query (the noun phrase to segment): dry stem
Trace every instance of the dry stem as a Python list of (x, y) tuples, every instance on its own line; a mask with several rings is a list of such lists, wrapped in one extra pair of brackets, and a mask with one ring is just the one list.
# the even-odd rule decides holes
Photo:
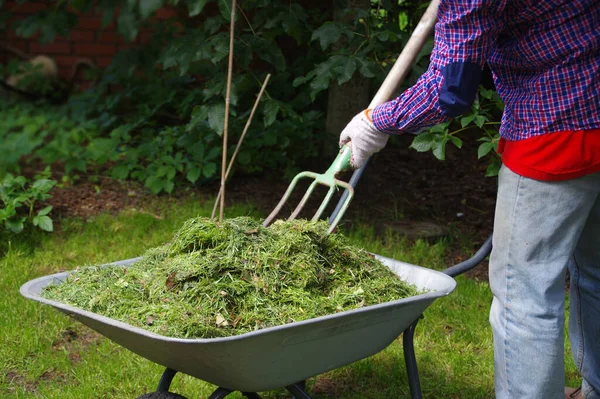
[[(230, 161), (226, 171), (224, 179), (226, 181), (236, 158), (242, 143), (249, 128), (253, 119), (253, 117), (271, 76), (271, 74), (268, 74), (265, 79), (261, 87), (260, 91), (254, 104), (248, 119), (242, 133), (240, 138), (237, 144), (233, 155)], [(220, 189), (215, 202), (212, 213), (211, 218), (215, 218), (216, 209), (220, 199), (222, 196), (222, 189)]]
[(232, 0), (231, 12), (230, 31), (229, 56), (228, 63), (228, 70), (226, 94), (224, 123), (223, 138), (222, 162), (220, 194), (221, 192), (219, 221), (223, 221), (224, 209), (225, 185), (225, 177), (227, 162), (227, 151), (228, 131), (229, 117), (230, 99), (232, 75), (233, 63), (235, 16), (236, 4), (236, 0)]

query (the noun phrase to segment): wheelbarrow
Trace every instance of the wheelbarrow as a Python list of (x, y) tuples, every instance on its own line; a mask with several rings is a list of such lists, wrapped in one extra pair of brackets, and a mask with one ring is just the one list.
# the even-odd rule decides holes
[[(128, 324), (42, 297), (40, 292), (50, 284), (58, 284), (65, 280), (69, 272), (58, 273), (38, 278), (25, 283), (20, 289), (21, 294), (27, 298), (52, 306), (129, 350), (166, 368), (161, 378), (156, 392), (143, 395), (137, 399), (182, 399), (182, 396), (169, 392), (171, 382), (178, 371), (218, 386), (208, 399), (221, 399), (238, 390), (250, 399), (260, 399), (259, 392), (285, 388), (297, 399), (311, 399), (303, 384), (306, 379), (379, 353), (403, 333), (403, 347), (411, 395), (413, 399), (422, 398), (413, 341), (415, 328), (424, 311), (436, 299), (450, 294), (457, 287), (453, 277), (474, 267), (487, 257), (491, 249), (491, 236), (472, 258), (441, 272), (376, 255), (386, 266), (401, 278), (426, 292), (419, 295), (353, 310), (273, 327), (229, 337), (206, 339), (182, 339), (163, 336)], [(141, 258), (134, 258), (106, 265), (106, 267), (127, 267)]]

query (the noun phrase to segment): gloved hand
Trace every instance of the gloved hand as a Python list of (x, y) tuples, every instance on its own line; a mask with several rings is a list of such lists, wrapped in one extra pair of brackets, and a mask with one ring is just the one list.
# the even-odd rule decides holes
[(348, 124), (341, 133), (339, 142), (340, 147), (349, 142), (352, 154), (350, 164), (355, 169), (359, 169), (371, 155), (378, 152), (386, 146), (389, 135), (378, 131), (368, 117), (367, 114), (369, 110), (364, 110), (355, 116)]

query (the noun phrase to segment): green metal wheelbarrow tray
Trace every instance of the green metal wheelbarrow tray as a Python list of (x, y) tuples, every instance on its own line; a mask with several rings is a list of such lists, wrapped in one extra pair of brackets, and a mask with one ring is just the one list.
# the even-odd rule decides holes
[[(41, 293), (44, 287), (64, 281), (70, 272), (54, 274), (28, 281), (20, 289), (21, 294), (27, 298), (52, 306), (136, 354), (166, 367), (156, 392), (139, 396), (146, 399), (174, 399), (183, 397), (169, 392), (171, 381), (178, 371), (218, 386), (208, 399), (221, 399), (235, 391), (240, 391), (249, 399), (260, 399), (259, 392), (285, 387), (297, 399), (311, 399), (304, 385), (304, 380), (379, 353), (403, 333), (404, 352), (412, 399), (422, 397), (413, 344), (414, 330), (419, 319), (428, 306), (438, 298), (448, 295), (456, 288), (456, 282), (452, 277), (472, 268), (485, 259), (491, 248), (491, 237), (472, 258), (441, 272), (376, 255), (387, 266), (400, 277), (427, 292), (416, 296), (325, 316), (268, 328), (232, 337), (205, 339), (182, 339), (166, 337), (128, 324), (42, 297)], [(105, 267), (121, 267), (129, 265), (141, 258), (135, 258), (110, 264)]]

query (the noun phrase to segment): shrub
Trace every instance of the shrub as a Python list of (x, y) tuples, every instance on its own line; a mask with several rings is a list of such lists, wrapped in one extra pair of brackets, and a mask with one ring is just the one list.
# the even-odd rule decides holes
[(53, 222), (49, 215), (53, 206), (47, 206), (36, 211), (36, 205), (46, 200), (52, 196), (48, 192), (56, 185), (56, 181), (49, 178), (50, 174), (49, 167), (41, 173), (33, 178), (33, 180), (29, 180), (23, 176), (14, 176), (11, 174), (6, 174), (0, 182), (0, 223), (3, 223), (6, 229), (14, 233), (22, 233), (27, 223), (49, 232), (53, 231)]

